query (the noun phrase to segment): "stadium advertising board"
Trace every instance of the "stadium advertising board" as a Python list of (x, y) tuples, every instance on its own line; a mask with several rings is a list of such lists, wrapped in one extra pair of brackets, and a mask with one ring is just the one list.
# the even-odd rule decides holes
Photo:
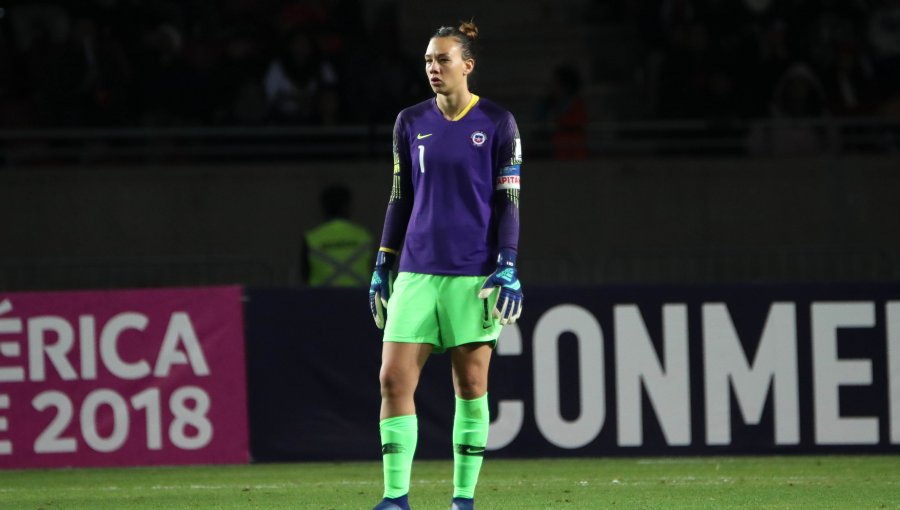
[[(525, 312), (517, 325), (505, 328), (492, 363), (490, 385), (492, 417), (489, 445), (493, 457), (650, 454), (900, 452), (900, 285), (746, 286), (694, 287), (527, 288)], [(251, 349), (251, 388), (280, 403), (276, 410), (261, 406), (251, 414), (256, 459), (377, 458), (378, 369), (381, 340), (357, 292), (330, 293), (270, 291), (252, 293), (248, 314)], [(443, 458), (449, 456), (453, 405), (447, 356), (433, 356), (426, 366), (416, 395), (420, 435), (417, 456)], [(277, 382), (268, 361), (275, 358), (293, 373)], [(308, 389), (299, 398), (278, 389), (278, 385)], [(355, 307), (361, 311), (348, 321), (347, 311)]]
[(237, 287), (32, 293), (0, 293), (0, 468), (19, 468), (75, 466), (107, 466), (246, 462), (249, 458), (246, 410), (245, 367), (241, 289)]
[(746, 287), (612, 289), (576, 292), (573, 299), (557, 291), (540, 295), (541, 309), (534, 322), (506, 330), (496, 360), (512, 355), (531, 365), (531, 391), (526, 395), (505, 385), (492, 428), (490, 449), (501, 450), (519, 444), (534, 452), (557, 454), (567, 451), (598, 453), (737, 453), (843, 451), (900, 451), (900, 289), (881, 287)]

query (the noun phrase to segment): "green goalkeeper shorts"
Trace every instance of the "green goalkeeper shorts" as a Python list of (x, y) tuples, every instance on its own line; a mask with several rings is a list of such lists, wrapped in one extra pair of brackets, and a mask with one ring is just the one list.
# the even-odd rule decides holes
[(434, 345), (434, 353), (441, 353), (451, 348), (465, 344), (479, 342), (489, 342), (495, 347), (502, 326), (492, 313), (497, 297), (496, 291), (487, 300), (477, 297), (486, 276), (448, 276), (400, 272), (393, 285), (393, 291), (388, 302), (386, 323), (383, 342), (428, 343)]

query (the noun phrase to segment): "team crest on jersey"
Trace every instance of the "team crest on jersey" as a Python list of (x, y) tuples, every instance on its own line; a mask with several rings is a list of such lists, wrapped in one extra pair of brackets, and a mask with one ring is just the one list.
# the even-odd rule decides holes
[(487, 139), (487, 135), (484, 132), (480, 131), (475, 131), (469, 136), (474, 146), (478, 147), (483, 146)]

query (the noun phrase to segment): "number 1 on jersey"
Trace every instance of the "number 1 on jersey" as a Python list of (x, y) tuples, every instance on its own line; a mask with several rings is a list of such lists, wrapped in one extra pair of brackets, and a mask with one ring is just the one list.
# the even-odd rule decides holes
[(420, 172), (423, 173), (425, 172), (424, 159), (425, 151), (425, 147), (422, 145), (418, 145), (419, 155), (419, 164)]

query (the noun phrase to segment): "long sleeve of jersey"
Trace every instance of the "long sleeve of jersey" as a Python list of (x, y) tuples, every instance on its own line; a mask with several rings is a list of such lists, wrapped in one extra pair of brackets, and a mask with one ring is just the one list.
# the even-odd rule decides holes
[(497, 219), (497, 249), (502, 250), (511, 250), (517, 252), (520, 225), (519, 200), (521, 181), (522, 149), (520, 136), (514, 119), (510, 115), (503, 130), (506, 135), (505, 141), (499, 148), (495, 189), (494, 196), (494, 213)]
[(498, 219), (498, 248), (501, 250), (508, 249), (517, 252), (520, 225), (519, 210), (519, 189), (510, 189), (506, 190), (498, 190), (495, 194), (495, 213)]
[(411, 179), (411, 163), (408, 151), (404, 150), (405, 130), (401, 118), (398, 114), (393, 133), (393, 178), (390, 197), (385, 219), (381, 243), (381, 247), (394, 252), (400, 252), (406, 232), (414, 201)]

